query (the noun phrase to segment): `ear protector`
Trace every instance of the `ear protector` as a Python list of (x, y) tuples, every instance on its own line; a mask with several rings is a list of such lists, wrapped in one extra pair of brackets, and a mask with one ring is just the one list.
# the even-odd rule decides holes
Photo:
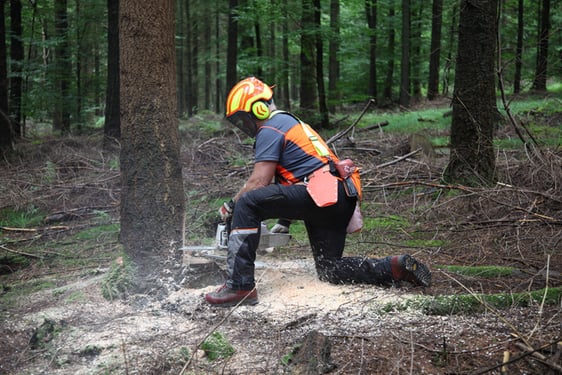
[(251, 110), (253, 115), (259, 120), (264, 120), (268, 119), (270, 115), (270, 111), (266, 103), (265, 102), (260, 100), (252, 104), (252, 106)]

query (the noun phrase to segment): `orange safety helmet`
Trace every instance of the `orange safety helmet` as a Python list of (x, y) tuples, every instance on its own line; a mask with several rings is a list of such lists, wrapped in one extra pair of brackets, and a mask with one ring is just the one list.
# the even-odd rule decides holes
[(257, 130), (256, 120), (265, 120), (269, 118), (270, 112), (267, 103), (273, 98), (273, 92), (271, 87), (254, 77), (249, 77), (237, 83), (229, 92), (226, 103), (226, 115), (227, 119), (251, 137), (255, 137)]

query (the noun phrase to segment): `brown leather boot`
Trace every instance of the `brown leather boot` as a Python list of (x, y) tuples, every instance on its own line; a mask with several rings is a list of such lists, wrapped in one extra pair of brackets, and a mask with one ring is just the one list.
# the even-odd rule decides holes
[(410, 255), (406, 254), (404, 255), (391, 257), (391, 268), (393, 279), (396, 281), (406, 281), (420, 286), (429, 287), (431, 284), (431, 274), (428, 268), (423, 264)]
[(226, 307), (234, 306), (239, 304), (242, 305), (254, 305), (258, 303), (258, 298), (257, 291), (255, 288), (251, 290), (235, 290), (230, 288), (225, 284), (214, 292), (209, 293), (205, 295), (205, 298), (208, 303), (215, 306)]

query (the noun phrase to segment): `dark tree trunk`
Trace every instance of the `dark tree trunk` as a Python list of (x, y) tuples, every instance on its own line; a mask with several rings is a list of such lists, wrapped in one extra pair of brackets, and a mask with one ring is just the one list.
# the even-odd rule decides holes
[(10, 7), (11, 31), (10, 44), (11, 68), (9, 109), (14, 135), (18, 137), (22, 137), (22, 126), (21, 122), (22, 116), (22, 76), (24, 60), (23, 32), (22, 23), (22, 7), (21, 0), (10, 0)]
[(329, 116), (326, 101), (326, 93), (324, 81), (323, 66), (323, 39), (321, 29), (321, 5), (320, 0), (314, 0), (314, 14), (316, 45), (316, 77), (318, 92), (318, 96), (320, 120), (320, 128), (329, 128)]
[(8, 114), (8, 85), (7, 62), (7, 51), (5, 25), (5, 6), (6, 0), (0, 0), (0, 151), (5, 151), (11, 146), (13, 139), (13, 133), (11, 123)]
[(108, 46), (108, 57), (106, 97), (105, 113), (104, 134), (106, 140), (116, 139), (120, 139), (120, 90), (119, 67), (119, 0), (107, 0), (108, 16), (108, 34), (107, 38)]
[(521, 88), (520, 86), (521, 82), (522, 62), (523, 43), (524, 31), (524, 0), (518, 0), (518, 13), (517, 36), (517, 42), (515, 60), (514, 92), (515, 94), (519, 93)]
[(442, 17), (443, 0), (433, 0), (432, 13), (432, 25), (431, 38), (430, 57), (429, 74), (427, 98), (431, 100), (435, 99), (439, 91), (439, 73), (440, 63), (441, 41)]
[(340, 68), (338, 59), (338, 55), (340, 47), (340, 4), (339, 0), (330, 0), (330, 24), (331, 36), (329, 42), (329, 53), (328, 51), (329, 59), (328, 74), (329, 78), (328, 91), (328, 105), (330, 113), (335, 113), (336, 109), (336, 102), (340, 100), (340, 95), (338, 89), (338, 84), (340, 73)]
[(541, 4), (540, 19), (540, 26), (538, 42), (538, 47), (536, 68), (535, 77), (533, 85), (533, 90), (546, 91), (547, 70), (548, 62), (548, 50), (550, 26), (550, 0), (542, 0)]
[(289, 111), (291, 110), (290, 102), (291, 95), (289, 85), (290, 58), (289, 49), (289, 38), (288, 9), (288, 4), (287, 0), (283, 0), (282, 7), (282, 11), (284, 15), (282, 21), (282, 57), (283, 55), (282, 64), (281, 93), (282, 93), (281, 106), (285, 109)]
[(174, 0), (120, 0), (120, 31), (121, 107), (122, 118), (121, 127), (121, 224), (120, 239), (126, 252), (134, 261), (138, 269), (136, 281), (137, 288), (142, 291), (158, 287), (152, 283), (159, 281), (164, 269), (173, 269), (181, 263), (180, 247), (183, 241), (185, 203), (180, 160), (180, 142), (177, 116), (174, 11)]
[(301, 25), (303, 32), (301, 33), (300, 72), (300, 110), (303, 117), (313, 117), (317, 99), (316, 92), (316, 76), (314, 60), (315, 54), (315, 37), (313, 31), (315, 28), (314, 9), (313, 0), (303, 0), (302, 5), (302, 16)]
[(410, 22), (411, 26), (411, 44), (411, 56), (410, 60), (411, 80), (411, 95), (417, 102), (421, 97), (422, 87), (421, 72), (423, 64), (421, 55), (422, 41), (422, 24), (425, 20), (424, 15), (423, 16), (425, 2), (417, 2), (414, 7), (414, 9), (411, 13), (415, 17), (413, 21)]
[(376, 0), (366, 0), (365, 5), (367, 24), (369, 28), (369, 70), (368, 95), (372, 98), (377, 98), (377, 31), (376, 33), (377, 25), (377, 4)]
[(410, 103), (410, 14), (411, 10), (410, 5), (410, 0), (402, 0), (402, 44), (401, 67), (401, 78), (400, 89), (399, 104), (404, 107), (409, 107)]
[(226, 88), (228, 92), (238, 81), (237, 70), (238, 33), (238, 24), (236, 12), (238, 5), (238, 0), (229, 0), (228, 30), (226, 73)]
[(390, 103), (393, 102), (393, 91), (394, 61), (394, 53), (396, 40), (395, 35), (395, 16), (394, 1), (390, 0), (389, 4), (388, 21), (388, 28), (389, 30), (388, 35), (387, 54), (389, 57), (384, 85), (383, 96), (384, 100)]
[(55, 0), (55, 34), (58, 40), (58, 44), (55, 48), (55, 74), (54, 79), (56, 88), (55, 99), (55, 106), (53, 116), (53, 128), (63, 134), (68, 134), (70, 131), (70, 99), (69, 95), (70, 89), (70, 84), (69, 75), (71, 70), (70, 54), (68, 36), (68, 25), (67, 0)]
[(493, 131), (498, 119), (495, 94), (496, 82), (495, 68), (497, 27), (497, 12), (498, 0), (480, 0), (476, 6), (471, 0), (462, 0), (459, 29), (459, 39), (453, 101), (453, 114), (450, 143), (451, 143), (450, 159), (444, 175), (445, 181), (472, 186), (490, 185), (495, 181), (495, 158), (493, 144)]

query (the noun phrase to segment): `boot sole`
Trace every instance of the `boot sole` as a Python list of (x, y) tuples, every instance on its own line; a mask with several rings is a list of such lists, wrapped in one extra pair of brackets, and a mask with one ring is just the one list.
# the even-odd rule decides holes
[(402, 264), (405, 269), (411, 273), (418, 284), (425, 287), (429, 287), (431, 284), (431, 280), (432, 276), (428, 268), (422, 263), (418, 261), (410, 255), (405, 255), (402, 260)]
[(246, 299), (241, 302), (239, 301), (228, 302), (224, 303), (214, 304), (209, 302), (210, 306), (223, 307), (231, 307), (239, 305), (241, 306), (246, 305), (250, 306), (257, 305), (259, 301), (258, 301), (257, 297), (256, 299)]

